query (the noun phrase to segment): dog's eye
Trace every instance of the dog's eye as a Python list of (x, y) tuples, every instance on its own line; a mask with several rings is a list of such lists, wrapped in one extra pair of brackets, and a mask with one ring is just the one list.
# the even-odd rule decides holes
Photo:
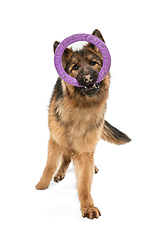
[(78, 69), (78, 65), (76, 64), (75, 64), (72, 69), (73, 70), (77, 70)]
[(94, 61), (91, 61), (90, 64), (92, 66), (96, 65), (98, 63)]

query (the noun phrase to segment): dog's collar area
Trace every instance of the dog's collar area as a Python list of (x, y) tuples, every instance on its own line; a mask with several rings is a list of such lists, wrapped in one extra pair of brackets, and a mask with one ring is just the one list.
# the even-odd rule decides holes
[(75, 34), (63, 40), (58, 46), (55, 52), (54, 61), (56, 69), (59, 75), (63, 80), (69, 84), (79, 87), (84, 87), (85, 89), (85, 86), (81, 86), (76, 79), (68, 75), (63, 68), (62, 63), (62, 57), (63, 53), (66, 48), (66, 47), (75, 42), (81, 41), (85, 41), (93, 44), (101, 51), (103, 59), (103, 65), (100, 71), (96, 82), (94, 83), (96, 84), (103, 80), (108, 73), (110, 68), (111, 63), (111, 59), (109, 51), (104, 42), (95, 36), (94, 35), (86, 34)]

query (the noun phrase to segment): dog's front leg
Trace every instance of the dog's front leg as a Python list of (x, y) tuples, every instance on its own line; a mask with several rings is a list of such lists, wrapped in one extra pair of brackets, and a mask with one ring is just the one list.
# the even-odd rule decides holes
[(74, 159), (74, 163), (77, 180), (77, 187), (79, 198), (81, 205), (82, 216), (85, 217), (92, 219), (94, 218), (98, 218), (101, 214), (98, 208), (94, 207), (94, 204), (91, 195), (91, 186), (94, 173), (94, 164), (93, 153), (85, 153), (79, 155)]
[(59, 145), (50, 137), (50, 139), (48, 145), (48, 154), (47, 163), (45, 167), (44, 171), (41, 178), (39, 182), (35, 187), (39, 190), (43, 190), (47, 188), (49, 188), (48, 187), (53, 176), (53, 175), (57, 169), (59, 165), (61, 154), (62, 156), (63, 151), (62, 147)]

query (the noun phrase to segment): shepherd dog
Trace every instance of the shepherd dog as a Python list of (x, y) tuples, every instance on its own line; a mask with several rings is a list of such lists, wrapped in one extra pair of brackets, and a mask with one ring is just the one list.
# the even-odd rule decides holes
[[(91, 194), (91, 186), (94, 173), (98, 173), (98, 169), (94, 164), (94, 154), (97, 143), (101, 139), (119, 145), (130, 142), (131, 140), (127, 135), (117, 129), (107, 122), (104, 118), (107, 106), (107, 101), (110, 82), (110, 71), (107, 75), (101, 82), (96, 83), (98, 76), (103, 64), (103, 59), (100, 50), (94, 45), (88, 42), (82, 49), (75, 51), (70, 48), (66, 48), (62, 57), (62, 64), (67, 74), (76, 79), (81, 87), (74, 86), (67, 83), (59, 77), (58, 78), (54, 88), (49, 107), (49, 120), (50, 138), (48, 144), (48, 156), (46, 165), (40, 180), (36, 187), (36, 189), (42, 190), (48, 188), (51, 180), (53, 179), (57, 183), (64, 179), (67, 170), (71, 161), (73, 161), (77, 182), (77, 188), (81, 209), (82, 217), (86, 217), (90, 219), (98, 218), (101, 214), (99, 209), (95, 206)], [(97, 28), (92, 34), (105, 42), (103, 37), (100, 31)], [(57, 40), (53, 46), (54, 53), (59, 43)]]

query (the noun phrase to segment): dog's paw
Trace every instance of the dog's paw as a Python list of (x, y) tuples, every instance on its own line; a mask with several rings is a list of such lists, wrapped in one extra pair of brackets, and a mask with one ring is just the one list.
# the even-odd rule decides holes
[(82, 217), (85, 218), (86, 217), (90, 219), (99, 218), (97, 217), (101, 216), (101, 214), (100, 210), (96, 207), (85, 207), (81, 209), (82, 213)]
[(65, 175), (66, 174), (57, 173), (54, 177), (54, 182), (57, 182), (58, 183), (64, 179)]
[(48, 188), (49, 186), (49, 184), (41, 181), (34, 187), (38, 190), (44, 190)]

